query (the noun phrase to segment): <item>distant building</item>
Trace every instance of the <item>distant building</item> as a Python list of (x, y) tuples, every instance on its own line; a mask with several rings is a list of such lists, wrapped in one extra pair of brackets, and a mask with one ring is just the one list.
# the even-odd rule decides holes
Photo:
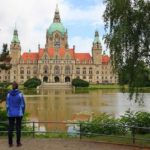
[[(92, 56), (88, 53), (76, 53), (74, 45), (73, 48), (69, 48), (68, 43), (68, 35), (67, 31), (63, 25), (60, 18), (58, 6), (55, 11), (54, 18), (52, 23), (46, 32), (46, 43), (44, 48), (38, 47), (38, 52), (26, 52), (21, 55), (21, 45), (19, 40), (18, 35), (17, 29), (14, 30), (13, 38), (11, 42), (10, 49), (11, 62), (12, 66), (11, 70), (6, 71), (4, 70), (0, 70), (0, 81), (16, 81), (20, 83), (24, 83), (28, 79), (34, 77), (40, 78), (42, 82), (46, 82), (50, 83), (61, 82), (59, 83), (71, 82), (75, 78), (79, 78), (90, 82), (95, 84), (100, 83), (117, 83), (117, 76), (113, 73), (109, 55), (102, 54), (102, 47), (99, 39), (99, 35), (98, 31), (96, 31), (91, 51), (92, 51)], [(84, 45), (84, 40), (83, 43)]]

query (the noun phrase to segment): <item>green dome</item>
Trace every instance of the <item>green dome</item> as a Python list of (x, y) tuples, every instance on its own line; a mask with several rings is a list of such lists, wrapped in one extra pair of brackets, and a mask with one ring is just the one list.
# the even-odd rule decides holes
[(48, 33), (49, 35), (56, 31), (58, 31), (62, 34), (64, 34), (66, 31), (62, 23), (58, 22), (58, 23), (55, 22), (51, 24), (48, 30)]

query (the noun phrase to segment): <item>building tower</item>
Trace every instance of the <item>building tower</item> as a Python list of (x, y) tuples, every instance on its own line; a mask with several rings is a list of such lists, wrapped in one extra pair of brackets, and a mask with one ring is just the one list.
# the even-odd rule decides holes
[(11, 42), (10, 48), (10, 52), (11, 62), (13, 64), (17, 64), (19, 61), (21, 54), (21, 49), (20, 42), (18, 36), (18, 32), (16, 28), (14, 29), (13, 38)]
[(99, 39), (99, 35), (98, 31), (95, 31), (95, 35), (93, 44), (92, 48), (92, 52), (93, 62), (95, 64), (101, 64), (102, 60), (102, 47)]
[(46, 37), (46, 42), (45, 49), (52, 48), (54, 48), (56, 50), (60, 48), (63, 48), (68, 49), (68, 36), (67, 31), (61, 22), (61, 19), (59, 13), (58, 5), (57, 5), (55, 10), (54, 19), (53, 17), (53, 22), (47, 30)]

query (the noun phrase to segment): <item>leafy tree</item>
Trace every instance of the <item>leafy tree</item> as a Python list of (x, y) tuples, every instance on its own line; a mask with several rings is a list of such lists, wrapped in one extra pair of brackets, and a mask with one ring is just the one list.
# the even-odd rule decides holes
[(24, 87), (29, 88), (35, 88), (40, 85), (41, 85), (41, 80), (35, 77), (30, 79), (29, 79), (24, 83)]
[(3, 44), (2, 54), (1, 52), (0, 57), (0, 69), (4, 70), (8, 70), (11, 69), (11, 65), (10, 62), (11, 58), (10, 58), (8, 49), (7, 48), (7, 44)]
[[(104, 16), (105, 27), (106, 33), (104, 37), (105, 41), (105, 42), (110, 50), (110, 52), (112, 59), (112, 63), (119, 76), (119, 83), (122, 85), (127, 84), (129, 85), (129, 89), (131, 93), (138, 92), (138, 89), (142, 86), (143, 86), (142, 82), (138, 82), (141, 81), (138, 79), (143, 78), (140, 73), (145, 70), (142, 67), (141, 63), (145, 62), (145, 65), (149, 65), (150, 61), (150, 12), (150, 1), (146, 0), (104, 0), (105, 5), (106, 3), (106, 8), (103, 16)], [(146, 72), (143, 73), (147, 73), (147, 70)]]

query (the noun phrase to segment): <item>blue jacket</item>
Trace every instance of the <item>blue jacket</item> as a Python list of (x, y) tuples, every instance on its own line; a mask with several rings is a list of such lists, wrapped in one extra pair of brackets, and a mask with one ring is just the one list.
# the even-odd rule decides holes
[(10, 117), (19, 117), (24, 115), (25, 109), (25, 103), (23, 94), (17, 89), (13, 90), (11, 90), (7, 95), (6, 102), (7, 116)]

